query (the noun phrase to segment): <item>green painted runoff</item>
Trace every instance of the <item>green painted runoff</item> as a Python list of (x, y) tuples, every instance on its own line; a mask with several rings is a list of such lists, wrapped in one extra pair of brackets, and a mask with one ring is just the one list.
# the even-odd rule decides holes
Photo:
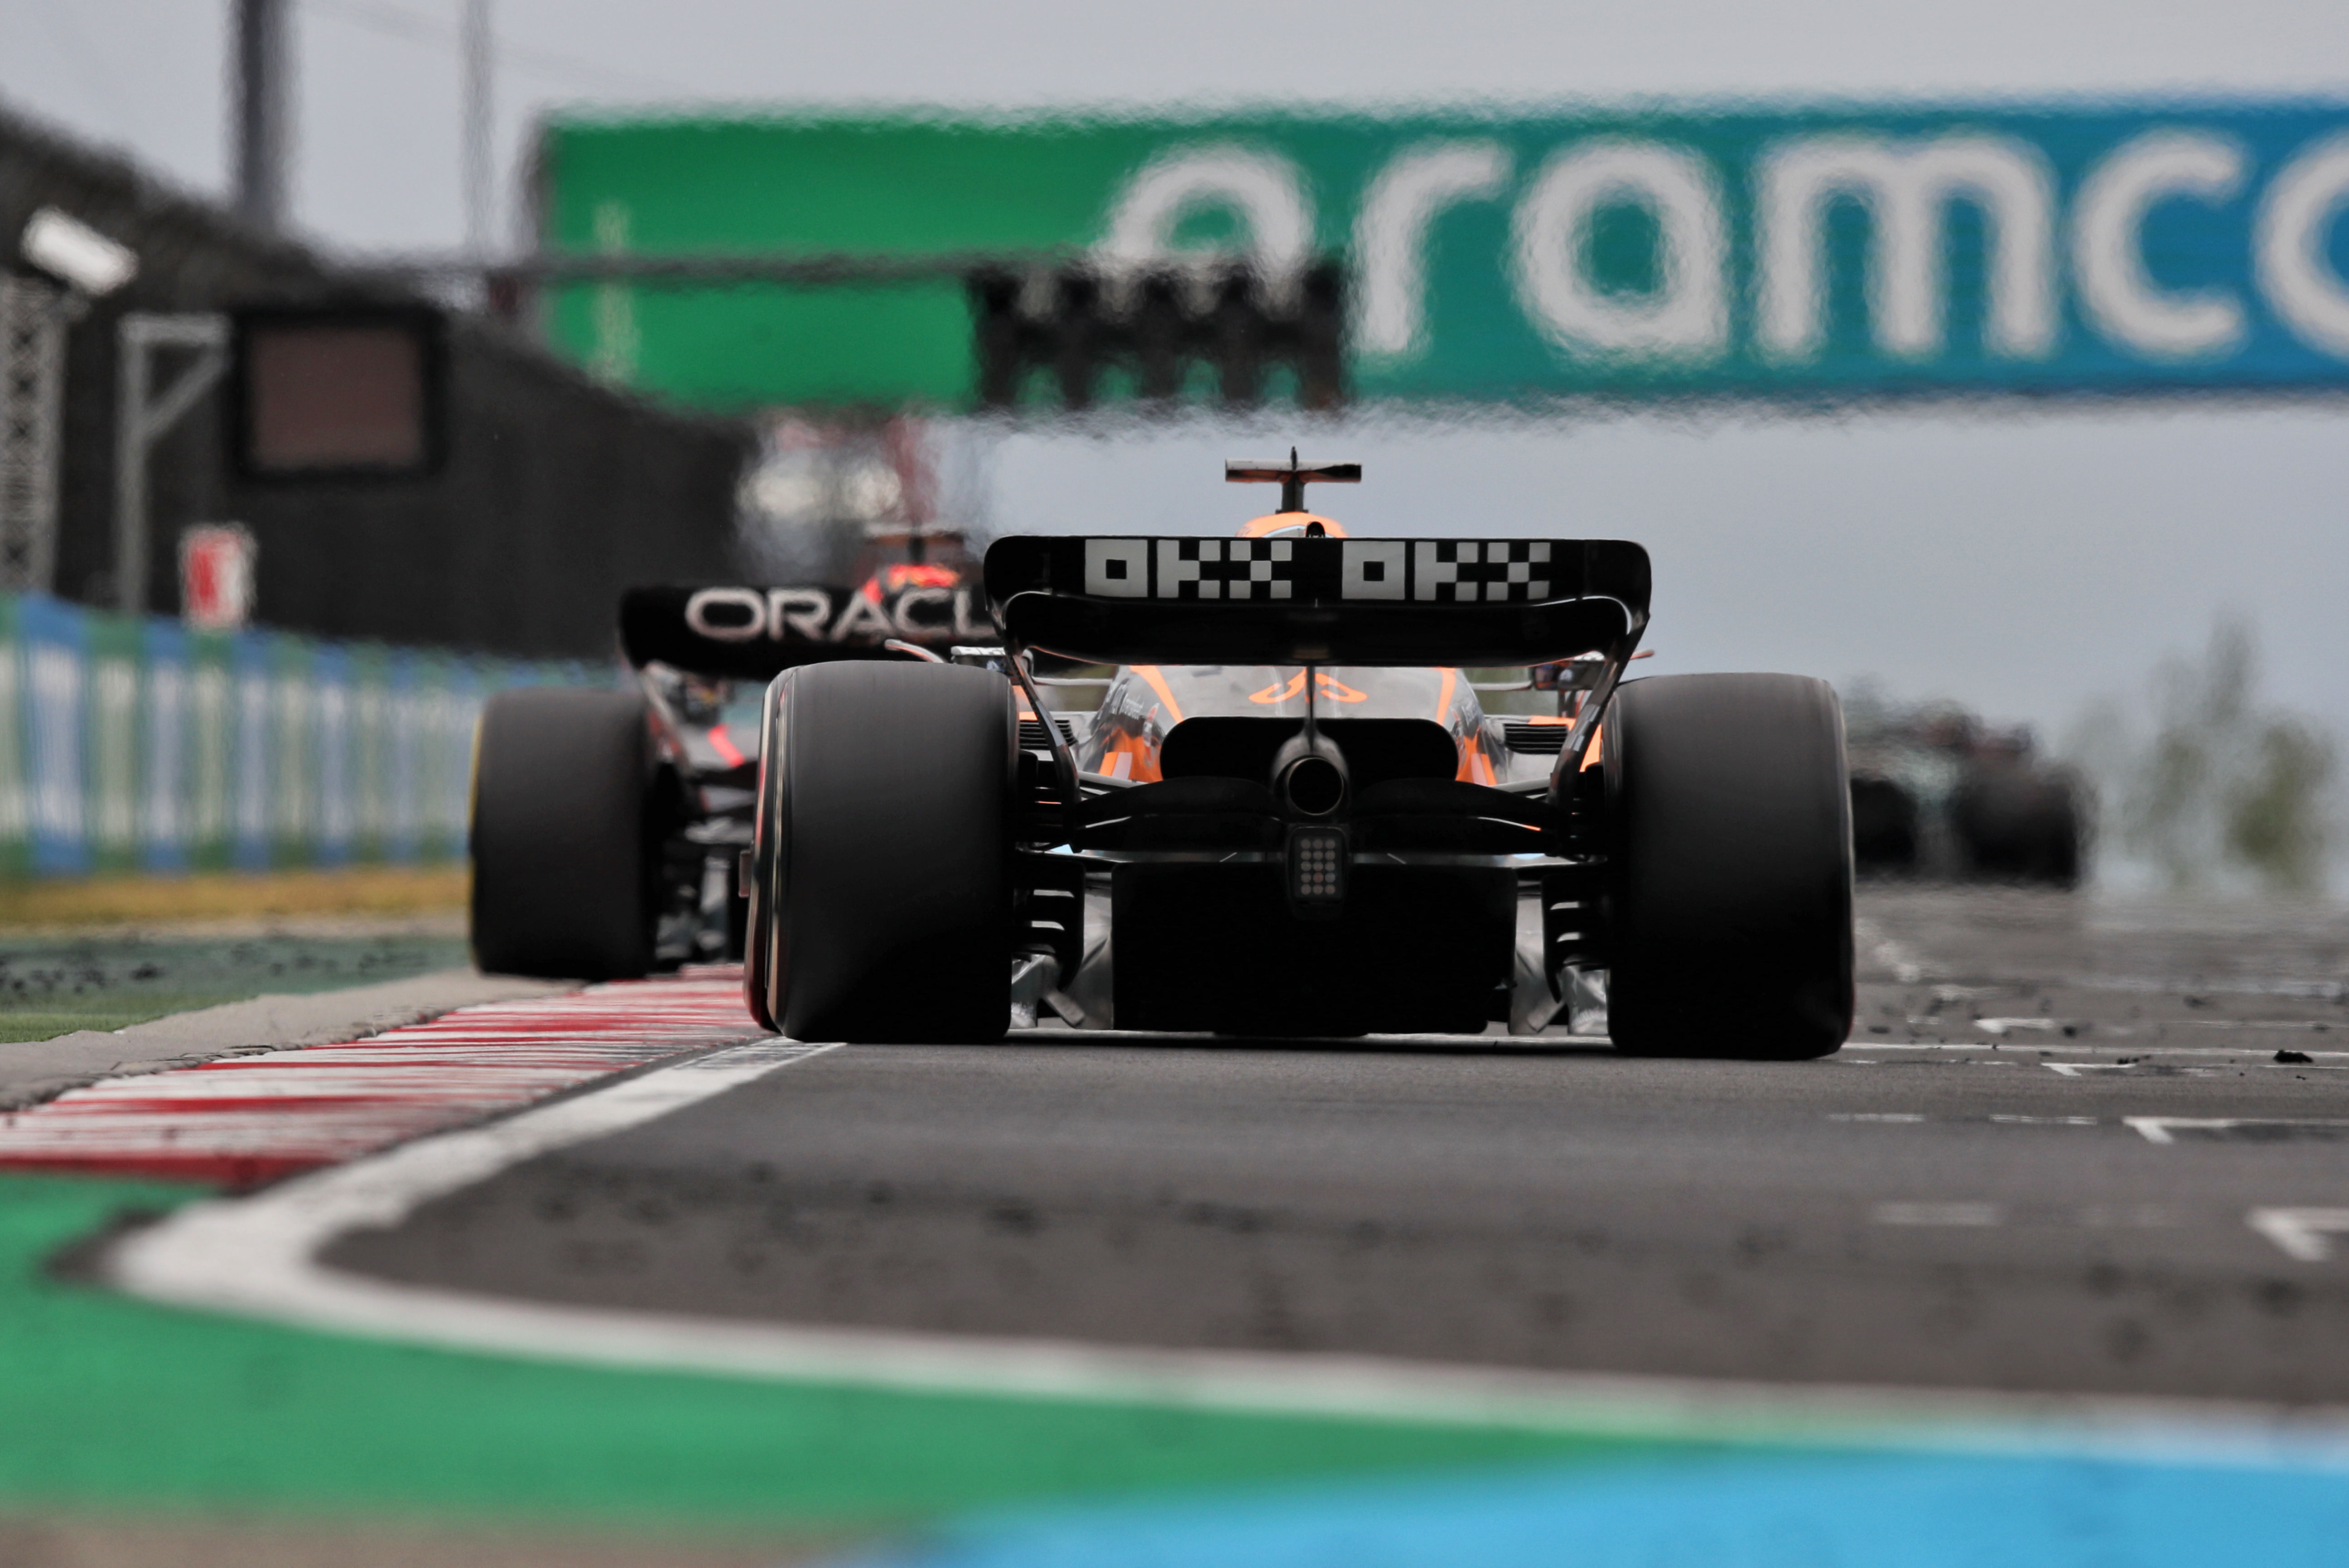
[(594, 1521), (807, 1528), (889, 1526), (988, 1506), (1509, 1464), (1711, 1455), (1714, 1445), (1593, 1435), (884, 1390), (541, 1364), (385, 1344), (158, 1307), (58, 1277), (48, 1265), (65, 1249), (139, 1210), (164, 1210), (203, 1194), (183, 1186), (68, 1177), (0, 1178), (0, 1510), (421, 1518), (447, 1521)]

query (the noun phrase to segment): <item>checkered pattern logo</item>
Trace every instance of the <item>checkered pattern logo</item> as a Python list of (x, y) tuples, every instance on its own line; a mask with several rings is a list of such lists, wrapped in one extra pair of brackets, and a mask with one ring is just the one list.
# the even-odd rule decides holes
[(1156, 541), (1154, 597), (1189, 600), (1205, 599), (1281, 601), (1294, 597), (1292, 540), (1237, 540), (1163, 538)]
[(1551, 544), (1545, 541), (1419, 541), (1413, 545), (1413, 598), (1418, 601), (1469, 603), (1531, 602), (1546, 599), (1549, 595)]
[(1304, 538), (1240, 539), (1159, 536), (1093, 536), (1050, 542), (1037, 587), (1050, 592), (1055, 580), (1050, 563), (1059, 561), (1060, 583), (1081, 583), (1081, 592), (1094, 597), (1157, 601), (1315, 605), (1334, 602), (1383, 601), (1392, 604), (1498, 606), (1543, 602), (1578, 593), (1579, 561), (1575, 544), (1532, 540), (1428, 540)]

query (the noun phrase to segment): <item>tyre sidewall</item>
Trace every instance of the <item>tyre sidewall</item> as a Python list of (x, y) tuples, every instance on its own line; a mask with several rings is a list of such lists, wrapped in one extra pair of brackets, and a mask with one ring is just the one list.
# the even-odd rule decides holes
[(770, 683), (762, 697), (760, 754), (753, 819), (752, 868), (749, 893), (743, 960), (745, 1006), (761, 1028), (778, 1029), (773, 992), (775, 929), (773, 898), (779, 835), (776, 826), (781, 782), (779, 763), (782, 708), (793, 671), (785, 671)]
[(1619, 1047), (1637, 1054), (1804, 1057), (1833, 1052), (1847, 1035), (1853, 1014), (1852, 863), (1849, 790), (1839, 703), (1826, 682), (1779, 674), (1660, 677), (1624, 684), (1609, 710), (1604, 745), (1611, 862), (1609, 1021)]
[(879, 661), (812, 665), (793, 672), (777, 706), (775, 777), (771, 997), (774, 1020), (799, 1039), (971, 1041), (999, 1038), (1009, 1023), (1017, 718), (1009, 682), (988, 671), (956, 666)]

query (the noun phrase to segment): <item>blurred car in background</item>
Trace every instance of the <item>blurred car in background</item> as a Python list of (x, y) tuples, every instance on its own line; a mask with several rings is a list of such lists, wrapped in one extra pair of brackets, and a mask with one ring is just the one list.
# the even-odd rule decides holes
[(1859, 697), (1847, 705), (1847, 719), (1856, 863), (1861, 874), (2071, 888), (2081, 878), (2093, 817), (2093, 794), (2076, 772), (2039, 755), (2029, 726), (1996, 728), (1956, 703), (1938, 702), (1904, 707)]

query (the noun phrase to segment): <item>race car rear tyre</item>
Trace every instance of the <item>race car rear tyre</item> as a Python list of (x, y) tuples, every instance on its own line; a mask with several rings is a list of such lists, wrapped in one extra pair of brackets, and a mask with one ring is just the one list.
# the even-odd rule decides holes
[(752, 940), (764, 948), (750, 966), (765, 981), (765, 1017), (795, 1040), (967, 1043), (999, 1040), (1009, 1022), (1018, 722), (1010, 684), (992, 671), (936, 663), (844, 661), (805, 666), (781, 675), (771, 690), (761, 809), (754, 857), (760, 896)]
[(1899, 784), (1880, 777), (1855, 776), (1849, 783), (1856, 867), (1875, 874), (1909, 875), (1917, 871), (1920, 847), (1920, 814), (1915, 797)]
[(654, 869), (648, 820), (655, 760), (643, 698), (632, 692), (527, 687), (496, 693), (486, 702), (478, 735), (471, 818), (471, 940), (476, 961), (484, 971), (567, 979), (597, 980), (642, 976), (654, 964)]
[(1605, 715), (1604, 749), (1610, 848), (1609, 1023), (1617, 1048), (1628, 1054), (1801, 1059), (1834, 1053), (1849, 1034), (1854, 1005), (1851, 819), (1840, 703), (1821, 680), (1770, 673), (1651, 678), (1623, 685)]
[(2081, 860), (2082, 824), (2077, 796), (2069, 781), (2038, 775), (2016, 766), (1982, 768), (1961, 784), (1951, 806), (1952, 826), (1971, 875), (1983, 879), (2067, 888), (2077, 885)]
[(774, 947), (771, 918), (776, 836), (767, 826), (776, 818), (776, 798), (781, 780), (781, 769), (771, 764), (777, 754), (775, 740), (780, 726), (779, 707), (790, 682), (780, 677), (770, 683), (762, 698), (761, 743), (753, 819), (754, 842), (750, 856), (743, 961), (745, 1005), (756, 1023), (768, 1031), (779, 1031), (780, 1025), (771, 1012), (770, 963)]

